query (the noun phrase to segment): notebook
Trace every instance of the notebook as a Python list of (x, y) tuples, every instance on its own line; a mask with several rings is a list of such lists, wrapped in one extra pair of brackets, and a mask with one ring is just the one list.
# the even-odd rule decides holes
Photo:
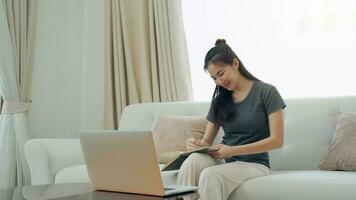
[(167, 162), (161, 170), (162, 171), (176, 170), (180, 169), (180, 168), (182, 164), (189, 155), (193, 153), (205, 153), (217, 151), (220, 149), (216, 147), (202, 147), (197, 149), (183, 152), (178, 153), (174, 158)]

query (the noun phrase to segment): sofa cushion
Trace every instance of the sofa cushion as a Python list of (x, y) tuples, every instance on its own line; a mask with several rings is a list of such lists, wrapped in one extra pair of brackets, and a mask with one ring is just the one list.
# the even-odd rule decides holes
[(64, 183), (88, 183), (89, 181), (89, 179), (86, 166), (84, 165), (77, 165), (69, 167), (68, 167), (61, 170), (56, 174), (55, 179), (55, 184)]
[[(163, 183), (166, 186), (174, 185), (178, 184), (176, 182), (179, 170), (172, 170), (170, 171), (161, 171), (161, 175)], [(162, 169), (164, 166), (164, 164), (159, 164), (159, 168)]]
[(320, 169), (329, 170), (337, 170), (356, 171), (356, 113), (339, 113), (334, 115), (334, 125), (335, 129), (334, 134), (329, 150), (325, 156), (321, 161), (319, 167)]
[(229, 199), (250, 200), (274, 200), (278, 199), (299, 200), (301, 199), (306, 200), (314, 200), (318, 199), (327, 200), (333, 200), (338, 199), (347, 200), (351, 200), (355, 199), (356, 172), (334, 171), (308, 170), (310, 171), (280, 171), (274, 172), (270, 175), (249, 180), (245, 182), (232, 193)]
[(189, 137), (193, 137), (199, 139), (203, 136), (207, 124), (207, 120), (203, 117), (195, 116), (158, 116), (157, 120), (152, 129), (155, 146), (158, 157), (160, 163), (166, 163), (167, 159), (167, 156), (171, 155), (173, 158), (177, 152), (186, 150), (185, 143)]

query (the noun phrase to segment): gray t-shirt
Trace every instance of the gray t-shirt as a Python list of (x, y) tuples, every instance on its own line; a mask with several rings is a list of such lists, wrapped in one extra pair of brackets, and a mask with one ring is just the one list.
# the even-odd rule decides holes
[[(253, 85), (245, 99), (239, 102), (234, 103), (235, 114), (229, 121), (221, 124), (222, 127), (225, 133), (222, 143), (227, 145), (234, 146), (242, 145), (252, 143), (269, 137), (270, 133), (268, 115), (282, 108), (287, 107), (276, 88), (272, 85), (258, 81), (254, 81)], [(243, 155), (234, 156), (226, 159), (226, 162), (241, 161), (259, 163), (264, 165), (270, 168), (268, 151), (263, 153)], [(207, 120), (214, 123), (216, 122), (212, 105), (207, 116)]]

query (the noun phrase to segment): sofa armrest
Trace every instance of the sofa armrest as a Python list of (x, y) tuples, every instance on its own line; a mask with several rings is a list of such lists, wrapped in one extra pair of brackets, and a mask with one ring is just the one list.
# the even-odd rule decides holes
[(75, 165), (84, 164), (84, 161), (82, 151), (80, 144), (79, 139), (33, 139), (26, 142), (25, 147), (25, 154), (29, 165), (31, 176), (31, 181), (32, 185), (49, 184), (53, 184), (55, 181), (55, 177), (58, 171), (67, 167)]

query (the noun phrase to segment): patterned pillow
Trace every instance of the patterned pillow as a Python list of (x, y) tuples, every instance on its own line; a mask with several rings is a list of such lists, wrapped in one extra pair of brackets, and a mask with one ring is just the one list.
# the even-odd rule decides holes
[(335, 130), (334, 134), (329, 150), (320, 163), (319, 168), (323, 170), (337, 170), (356, 171), (356, 113), (339, 113), (334, 115), (334, 124)]
[(156, 121), (152, 130), (156, 151), (160, 163), (165, 163), (168, 161), (178, 153), (182, 151), (186, 151), (185, 143), (188, 138), (192, 136), (197, 139), (201, 139), (205, 131), (207, 125), (207, 121), (205, 117), (195, 116), (159, 116)]

